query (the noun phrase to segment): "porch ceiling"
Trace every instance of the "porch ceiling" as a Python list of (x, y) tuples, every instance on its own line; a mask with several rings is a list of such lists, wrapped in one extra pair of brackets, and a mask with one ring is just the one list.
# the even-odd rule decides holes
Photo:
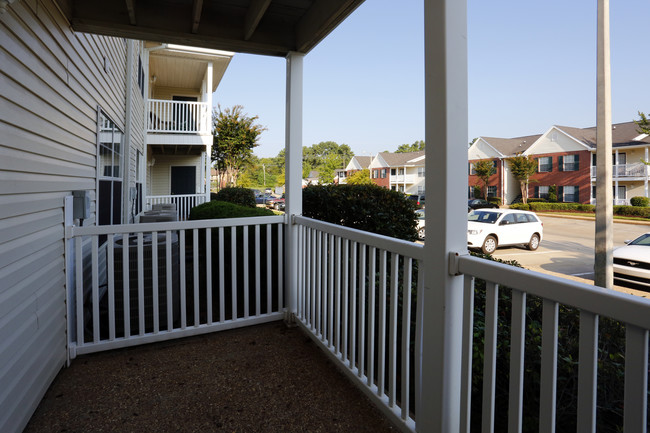
[(201, 155), (205, 150), (205, 145), (184, 145), (150, 145), (150, 149), (153, 155)]
[(265, 55), (285, 56), (291, 51), (307, 53), (365, 0), (105, 0), (97, 3), (84, 0), (56, 0), (71, 24), (74, 30), (134, 39), (155, 41)]

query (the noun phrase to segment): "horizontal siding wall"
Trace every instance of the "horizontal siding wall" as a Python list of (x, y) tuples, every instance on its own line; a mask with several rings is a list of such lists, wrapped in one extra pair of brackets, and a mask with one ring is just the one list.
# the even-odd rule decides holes
[[(124, 131), (125, 113), (126, 40), (73, 33), (51, 0), (23, 0), (13, 3), (0, 18), (0, 432), (22, 431), (50, 383), (66, 361), (66, 324), (64, 242), (64, 198), (74, 190), (89, 190), (95, 208), (97, 108), (101, 108)], [(142, 97), (135, 116), (134, 128), (142, 130)], [(132, 149), (143, 149), (144, 138), (141, 132)], [(95, 223), (91, 218), (84, 225)]]
[(155, 154), (151, 156), (155, 159), (155, 164), (151, 167), (152, 179), (152, 184), (150, 190), (152, 195), (169, 195), (171, 192), (171, 166), (196, 166), (196, 176), (195, 185), (197, 194), (201, 189), (201, 157), (197, 156), (165, 155)]

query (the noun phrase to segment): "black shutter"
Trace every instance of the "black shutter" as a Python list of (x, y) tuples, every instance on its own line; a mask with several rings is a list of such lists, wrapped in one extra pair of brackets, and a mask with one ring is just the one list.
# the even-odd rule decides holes
[(579, 169), (579, 154), (575, 154), (574, 157), (574, 170), (578, 171)]
[(574, 192), (574, 202), (579, 203), (580, 203), (579, 196), (579, 186), (575, 186)]
[(536, 198), (540, 198), (539, 195), (539, 186), (535, 186), (534, 189), (534, 197)]
[(559, 186), (557, 187), (558, 191), (558, 201), (560, 202), (564, 202), (563, 190), (563, 186)]
[(558, 163), (559, 171), (564, 171), (563, 168), (563, 156), (558, 156)]
[(549, 159), (550, 164), (549, 166), (549, 170), (547, 171), (552, 172), (553, 170), (553, 158), (551, 157)]

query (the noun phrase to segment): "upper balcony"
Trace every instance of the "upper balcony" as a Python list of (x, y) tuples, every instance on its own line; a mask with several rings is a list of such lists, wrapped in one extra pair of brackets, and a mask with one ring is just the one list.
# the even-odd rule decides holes
[[(613, 165), (613, 170), (612, 172), (613, 178), (625, 178), (632, 181), (632, 178), (644, 178), (648, 176), (647, 167), (646, 165), (640, 162), (629, 164), (623, 164)], [(596, 166), (591, 166), (591, 177), (594, 178), (596, 177)]]
[(179, 101), (151, 99), (148, 102), (148, 116), (147, 133), (198, 134), (203, 135), (211, 133), (211, 123), (210, 108), (207, 102)]

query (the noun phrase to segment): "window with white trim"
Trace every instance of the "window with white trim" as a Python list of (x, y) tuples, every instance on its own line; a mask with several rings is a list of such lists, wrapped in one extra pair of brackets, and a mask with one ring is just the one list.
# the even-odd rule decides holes
[(122, 212), (123, 154), (124, 134), (106, 114), (100, 111), (99, 116), (98, 147), (98, 163), (97, 221), (98, 225), (113, 225), (122, 223)]
[(497, 186), (488, 186), (487, 191), (487, 196), (490, 197), (496, 197), (497, 193)]
[(566, 202), (577, 202), (578, 194), (578, 187), (576, 186), (564, 186), (563, 189), (563, 201)]
[(425, 167), (418, 167), (417, 176), (420, 178), (424, 178), (425, 176)]
[(538, 172), (551, 172), (552, 170), (552, 157), (548, 156), (549, 157), (542, 157), (538, 158)]
[(549, 193), (549, 186), (539, 186), (538, 189), (538, 197), (536, 198), (541, 198), (548, 199)]

